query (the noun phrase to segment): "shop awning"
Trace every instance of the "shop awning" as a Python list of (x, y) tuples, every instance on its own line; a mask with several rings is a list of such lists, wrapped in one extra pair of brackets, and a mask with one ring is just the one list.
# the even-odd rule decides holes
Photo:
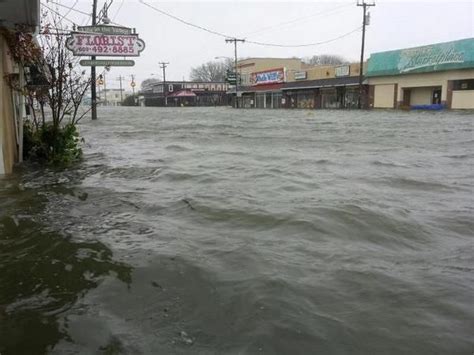
[(175, 92), (171, 94), (168, 95), (168, 97), (196, 97), (197, 95), (193, 92), (189, 90), (180, 90), (182, 91)]
[(296, 82), (290, 82), (284, 84), (282, 90), (289, 90), (308, 89), (329, 87), (346, 86), (359, 85), (359, 76), (346, 76), (348, 77), (343, 77), (323, 79), (313, 80), (308, 80)]

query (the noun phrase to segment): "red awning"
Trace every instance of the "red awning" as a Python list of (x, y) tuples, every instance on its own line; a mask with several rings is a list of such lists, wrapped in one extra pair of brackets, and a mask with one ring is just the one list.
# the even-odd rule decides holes
[(188, 90), (180, 90), (182, 91), (175, 92), (167, 96), (172, 97), (194, 97), (198, 96), (193, 92)]

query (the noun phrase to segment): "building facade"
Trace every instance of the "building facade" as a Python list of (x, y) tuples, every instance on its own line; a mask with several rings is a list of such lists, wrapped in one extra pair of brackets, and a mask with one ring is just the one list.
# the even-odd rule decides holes
[[(356, 63), (339, 65), (309, 65), (296, 58), (251, 58), (238, 62), (238, 68), (242, 81), (238, 94), (239, 106), (245, 108), (270, 108), (331, 109), (354, 108), (358, 107), (359, 99), (359, 83), (360, 65)], [(367, 104), (366, 96), (369, 87), (363, 85), (362, 106)], [(230, 93), (234, 92), (231, 87)]]
[(195, 106), (220, 106), (229, 104), (226, 93), (229, 87), (227, 83), (223, 82), (202, 82), (180, 81), (167, 81), (166, 83), (160, 82), (149, 85), (139, 93), (140, 106), (168, 106), (172, 107)]
[(6, 38), (4, 34), (8, 31), (18, 31), (17, 25), (21, 25), (23, 33), (37, 33), (40, 22), (40, 0), (4, 0), (0, 2), (0, 175), (11, 173), (15, 163), (21, 161), (22, 157), (23, 138), (23, 120), (26, 116), (24, 96), (17, 91), (11, 89), (7, 79), (11, 82), (15, 82), (20, 88), (26, 85), (26, 75), (30, 71), (12, 58)]
[(373, 108), (386, 108), (439, 109), (443, 108), (456, 109), (474, 109), (474, 38), (460, 40), (412, 48), (377, 53), (371, 54), (368, 64), (367, 74), (369, 86), (369, 106)]

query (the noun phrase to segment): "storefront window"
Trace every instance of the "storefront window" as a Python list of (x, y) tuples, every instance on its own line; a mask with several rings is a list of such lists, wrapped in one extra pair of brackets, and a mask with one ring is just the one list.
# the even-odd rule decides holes
[(280, 92), (276, 92), (278, 93), (273, 93), (273, 108), (281, 108), (282, 98), (282, 93)]
[(297, 92), (297, 108), (306, 109), (311, 109), (315, 108), (315, 99), (314, 101), (315, 96), (313, 91), (301, 91)]
[(344, 103), (345, 103), (344, 107), (347, 108), (357, 108), (358, 106), (359, 89), (358, 87), (356, 88), (346, 88), (345, 97)]
[(332, 89), (321, 89), (321, 104), (322, 108), (331, 109), (340, 108), (341, 104), (338, 98), (337, 92), (335, 88), (330, 88)]
[(265, 106), (265, 93), (256, 93), (256, 108), (264, 108)]

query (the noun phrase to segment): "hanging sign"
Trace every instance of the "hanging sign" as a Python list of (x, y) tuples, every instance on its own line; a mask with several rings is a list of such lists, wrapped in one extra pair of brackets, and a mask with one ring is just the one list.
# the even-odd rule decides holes
[(299, 71), (294, 73), (294, 79), (297, 80), (302, 80), (307, 78), (307, 72), (305, 71)]
[(350, 66), (348, 65), (342, 65), (344, 66), (339, 66), (335, 68), (335, 76), (338, 77), (349, 76), (350, 74)]
[(251, 75), (251, 83), (254, 85), (269, 84), (280, 83), (284, 82), (285, 78), (285, 73), (284, 68), (278, 68), (280, 69), (276, 69), (265, 71), (253, 73)]
[(124, 31), (122, 27), (106, 26), (97, 26), (96, 31), (91, 29), (92, 26), (87, 26), (87, 31), (71, 32), (71, 36), (66, 39), (66, 47), (73, 52), (73, 56), (118, 56), (122, 57), (135, 56), (139, 56), (141, 51), (143, 51), (145, 47), (144, 41), (140, 39), (137, 34), (120, 34), (102, 33), (105, 32)]
[(95, 25), (93, 26), (78, 26), (77, 29), (78, 32), (100, 33), (103, 34), (116, 34), (127, 35), (132, 34), (132, 29), (130, 28), (118, 26), (102, 25)]
[(114, 66), (134, 66), (135, 62), (132, 60), (116, 60), (110, 59), (112, 60), (80, 60), (80, 62), (79, 62), (81, 66), (101, 66), (105, 67)]

